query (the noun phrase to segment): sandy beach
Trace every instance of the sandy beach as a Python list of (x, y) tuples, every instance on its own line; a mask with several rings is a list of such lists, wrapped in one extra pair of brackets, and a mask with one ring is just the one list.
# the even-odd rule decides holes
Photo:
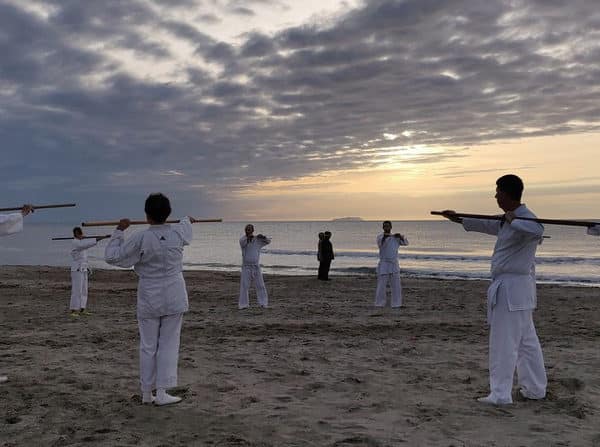
[(477, 403), (475, 398), (488, 393), (485, 281), (403, 279), (405, 307), (399, 311), (372, 309), (375, 276), (336, 277), (324, 283), (310, 277), (266, 276), (271, 308), (237, 311), (238, 273), (186, 272), (191, 311), (185, 317), (179, 363), (179, 385), (173, 393), (184, 398), (179, 405), (161, 408), (141, 405), (138, 383), (137, 328), (135, 316), (136, 277), (132, 271), (96, 270), (90, 280), (89, 317), (70, 318), (68, 312), (70, 281), (68, 269), (44, 267), (1, 267), (0, 272), (0, 373), (10, 377), (0, 388), (0, 446), (370, 446), (600, 446), (600, 289), (540, 285), (535, 319), (549, 377), (548, 397), (542, 402), (516, 401), (512, 406), (492, 407)]

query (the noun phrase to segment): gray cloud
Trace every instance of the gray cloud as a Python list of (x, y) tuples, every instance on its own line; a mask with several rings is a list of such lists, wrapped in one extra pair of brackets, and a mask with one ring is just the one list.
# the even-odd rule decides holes
[[(267, 178), (289, 179), (328, 170), (375, 166), (388, 160), (377, 149), (421, 145), (460, 147), (503, 139), (598, 130), (600, 70), (598, 66), (600, 13), (594, 0), (576, 0), (568, 3), (531, 0), (484, 2), (476, 0), (373, 0), (329, 22), (287, 28), (272, 36), (258, 31), (243, 36), (241, 45), (221, 41), (205, 33), (198, 23), (222, 20), (209, 14), (188, 22), (168, 18), (169, 8), (188, 8), (191, 17), (200, 17), (202, 3), (191, 0), (164, 2), (142, 0), (93, 2), (46, 0), (54, 12), (46, 19), (0, 1), (0, 137), (8, 149), (0, 165), (7, 193), (23, 190), (22, 171), (27, 167), (32, 194), (58, 194), (84, 187), (90, 194), (113, 189), (115, 185), (147, 191), (163, 187), (191, 199), (200, 193), (192, 184), (203, 184), (203, 203), (209, 207), (216, 191), (223, 195)], [(173, 64), (174, 82), (156, 81), (145, 72), (132, 73), (110, 55), (114, 50), (127, 50), (140, 59)], [(216, 2), (231, 14), (252, 14), (267, 3), (284, 8), (283, 2)], [(165, 33), (196, 48), (194, 60), (181, 61), (159, 35)], [(440, 152), (413, 160), (422, 163), (440, 160)], [(118, 172), (130, 172), (128, 184), (120, 184)], [(464, 151), (448, 152), (443, 157), (463, 157)], [(398, 135), (396, 139), (385, 140), (383, 133)], [(173, 170), (184, 175), (160, 175)]]

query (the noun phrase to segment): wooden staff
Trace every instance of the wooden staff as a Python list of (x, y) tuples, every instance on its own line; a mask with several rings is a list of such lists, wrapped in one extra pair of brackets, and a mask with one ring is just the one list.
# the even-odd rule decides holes
[[(572, 220), (550, 219), (523, 217), (516, 216), (513, 218), (536, 222), (542, 224), (564, 225), (568, 226), (589, 227), (600, 225), (600, 223), (596, 222), (582, 221)], [(446, 214), (440, 211), (431, 211), (431, 215), (452, 216), (462, 218), (471, 218), (489, 220), (500, 220), (504, 219), (504, 216), (494, 215), (486, 215), (476, 214), (460, 213)]]
[[(63, 204), (41, 205), (31, 205), (34, 211), (35, 210), (41, 209), (58, 208), (71, 207), (75, 207), (76, 205), (75, 203), (72, 203), (68, 204)], [(18, 211), (22, 210), (23, 206), (19, 207), (7, 208), (0, 208), (0, 212), (11, 211)]]
[[(85, 236), (82, 238), (80, 239), (94, 239), (99, 237), (102, 238), (109, 238), (112, 236), (110, 235), (102, 235), (98, 236)], [(56, 241), (59, 240), (71, 240), (76, 239), (73, 237), (55, 237), (53, 238), (50, 239)]]
[[(94, 221), (90, 222), (82, 222), (81, 225), (83, 227), (106, 226), (113, 226), (118, 225), (121, 221)], [(222, 219), (195, 219), (193, 223), (218, 222), (222, 222)], [(149, 223), (145, 220), (136, 220), (128, 222), (131, 225), (142, 225)], [(181, 220), (168, 220), (163, 223), (179, 223)]]

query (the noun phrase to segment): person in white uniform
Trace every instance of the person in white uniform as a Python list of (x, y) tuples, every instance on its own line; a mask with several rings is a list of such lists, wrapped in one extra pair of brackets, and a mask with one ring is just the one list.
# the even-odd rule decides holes
[[(148, 196), (145, 203), (145, 211), (147, 220), (150, 225), (148, 229), (135, 233), (128, 239), (124, 240), (124, 232), (130, 225), (129, 219), (122, 219), (113, 234), (105, 250), (105, 259), (107, 263), (126, 268), (133, 266), (139, 278), (137, 296), (137, 315), (140, 338), (140, 379), (143, 404), (153, 403), (157, 405), (166, 405), (180, 402), (181, 398), (168, 394), (167, 389), (177, 386), (177, 375), (180, 335), (184, 313), (188, 311), (188, 298), (185, 281), (182, 273), (183, 265), (183, 248), (192, 241), (192, 224), (196, 220), (189, 217), (182, 218), (179, 224), (164, 224), (172, 210), (169, 199), (160, 192)], [(151, 393), (156, 388), (156, 397)]]
[[(0, 236), (5, 236), (16, 233), (22, 231), (23, 227), (23, 217), (34, 211), (33, 206), (31, 205), (27, 204), (22, 207), (21, 211), (17, 213), (5, 214), (0, 215)], [(4, 375), (0, 375), (0, 383), (8, 382), (8, 377)]]
[(96, 243), (110, 236), (99, 236), (94, 239), (84, 239), (83, 230), (78, 226), (73, 229), (73, 240), (71, 254), (72, 258), (71, 269), (71, 280), (72, 286), (71, 291), (70, 306), (71, 316), (76, 318), (82, 315), (92, 315), (86, 308), (88, 297), (88, 279), (90, 270), (88, 260), (88, 250), (98, 244)]
[(588, 226), (587, 233), (588, 235), (599, 236), (600, 236), (600, 225), (594, 225), (589, 227)]
[(259, 261), (261, 249), (272, 241), (261, 233), (254, 237), (254, 227), (251, 223), (245, 226), (245, 234), (240, 238), (239, 242), (242, 253), (242, 267), (241, 271), (239, 300), (238, 305), (239, 309), (244, 309), (249, 307), (249, 289), (254, 281), (259, 306), (264, 308), (268, 307), (268, 296)]
[(387, 302), (386, 291), (388, 283), (390, 283), (391, 289), (391, 308), (398, 308), (402, 306), (402, 292), (400, 278), (400, 269), (398, 259), (398, 252), (399, 246), (408, 246), (408, 240), (400, 233), (391, 234), (392, 224), (390, 221), (383, 221), (383, 232), (377, 236), (376, 242), (379, 249), (379, 262), (377, 268), (377, 285), (375, 299), (375, 307), (385, 307)]
[(524, 187), (522, 180), (518, 176), (510, 174), (497, 179), (496, 198), (498, 205), (504, 212), (503, 220), (462, 219), (453, 215), (454, 211), (448, 210), (444, 212), (445, 217), (457, 223), (461, 223), (466, 231), (475, 231), (497, 236), (491, 263), (491, 283), (488, 289), (487, 300), (487, 320), (490, 327), (489, 340), (489, 370), (490, 392), (488, 396), (479, 398), (480, 402), (497, 405), (512, 404), (512, 389), (514, 372), (516, 368), (522, 398), (537, 400), (542, 399), (546, 396), (547, 379), (542, 351), (533, 320), (533, 311), (537, 306), (535, 268), (535, 256), (538, 245), (542, 242), (544, 227), (536, 222), (519, 219), (517, 217), (535, 218), (534, 214), (520, 201)]

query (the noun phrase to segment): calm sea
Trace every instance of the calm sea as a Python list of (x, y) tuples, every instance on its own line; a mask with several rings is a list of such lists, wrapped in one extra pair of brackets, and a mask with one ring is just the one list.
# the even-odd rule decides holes
[[(335, 221), (321, 222), (253, 222), (257, 232), (272, 237), (272, 243), (264, 249), (261, 259), (265, 273), (293, 275), (316, 275), (318, 264), (316, 257), (317, 232), (331, 230), (336, 258), (332, 265), (331, 275), (374, 274), (378, 258), (375, 237), (381, 230), (381, 222), (367, 221), (357, 222)], [(393, 232), (402, 232), (409, 240), (410, 246), (400, 248), (399, 257), (403, 276), (475, 279), (488, 279), (490, 258), (495, 241), (494, 237), (464, 231), (461, 226), (444, 221), (403, 221), (394, 223)], [(600, 238), (586, 235), (583, 228), (547, 226), (545, 235), (551, 236), (538, 249), (537, 269), (538, 281), (593, 286), (600, 286)], [(70, 242), (54, 242), (49, 239), (54, 236), (70, 236), (71, 225), (27, 222), (23, 233), (0, 238), (0, 265), (39, 265), (68, 266), (70, 261)], [(211, 270), (232, 271), (239, 270), (241, 254), (238, 241), (243, 232), (244, 222), (194, 224), (194, 242), (186, 249), (184, 261), (186, 270)], [(105, 240), (90, 250), (91, 265), (96, 268), (110, 268), (102, 259)], [(113, 228), (92, 228), (86, 229), (86, 234), (110, 234)], [(142, 227), (127, 230), (133, 233)]]

